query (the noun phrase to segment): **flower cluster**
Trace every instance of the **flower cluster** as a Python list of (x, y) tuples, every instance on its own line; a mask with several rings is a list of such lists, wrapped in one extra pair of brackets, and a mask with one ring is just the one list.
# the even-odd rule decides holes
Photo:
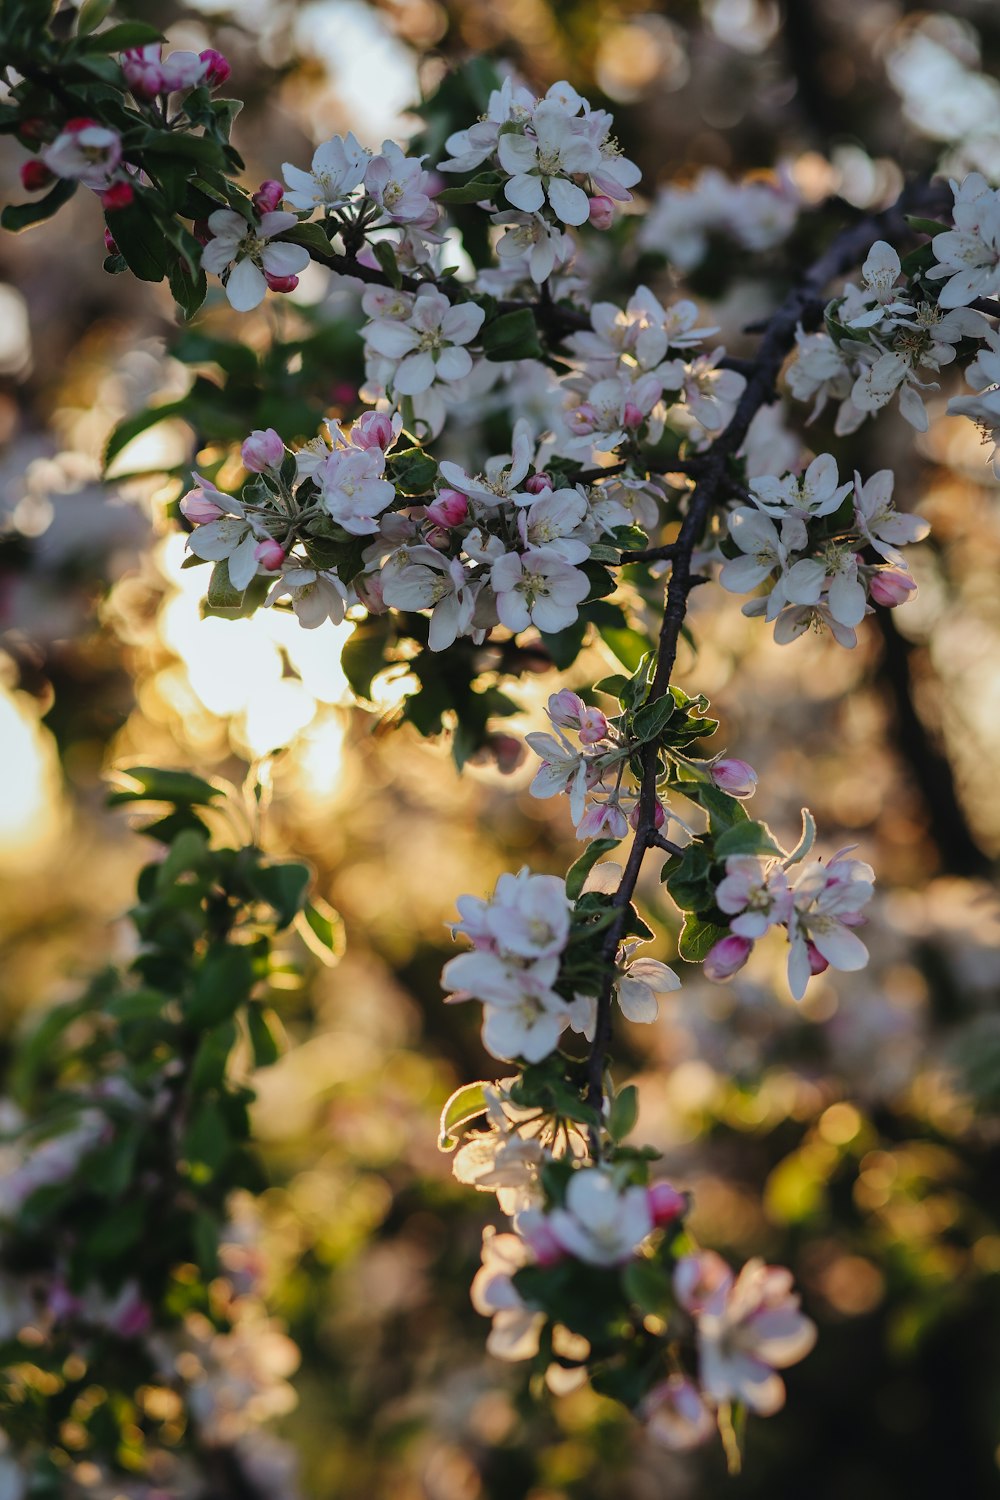
[[(850, 283), (827, 309), (827, 331), (813, 334), (798, 331), (796, 356), (788, 371), (788, 386), (796, 400), (813, 402), (812, 421), (832, 398), (839, 402), (834, 431), (840, 436), (855, 431), (868, 417), (898, 398), (900, 415), (918, 431), (926, 431), (929, 420), (921, 392), (939, 389), (922, 371), (933, 375), (955, 361), (961, 342), (985, 338), (989, 326), (982, 315), (962, 303), (973, 300), (974, 291), (963, 299), (958, 291), (935, 302), (915, 284), (899, 284), (903, 269), (897, 252), (885, 241), (876, 241), (862, 267), (863, 286)], [(938, 253), (955, 256), (961, 252), (950, 244), (961, 237), (955, 232), (936, 236), (934, 242), (949, 241)], [(953, 260), (927, 273), (945, 275)], [(946, 291), (962, 279), (956, 276), (947, 283)]]
[(668, 185), (659, 190), (641, 226), (638, 237), (639, 248), (665, 255), (670, 263), (681, 271), (692, 271), (706, 258), (713, 238), (729, 239), (746, 250), (759, 252), (772, 249), (784, 242), (795, 227), (800, 207), (799, 195), (786, 172), (773, 179), (754, 176), (735, 183), (715, 168), (704, 168), (689, 186)]
[[(766, 593), (744, 604), (742, 613), (775, 621), (774, 638), (784, 645), (810, 629), (829, 629), (841, 646), (854, 647), (857, 627), (876, 602), (890, 607), (904, 602), (916, 589), (898, 547), (924, 538), (929, 528), (921, 518), (897, 512), (892, 499), (894, 476), (891, 470), (880, 470), (866, 481), (840, 482), (835, 458), (823, 453), (801, 475), (761, 476), (749, 482), (749, 505), (736, 506), (728, 515), (729, 552), (737, 554), (724, 563), (718, 578), (724, 589), (740, 594), (766, 587)], [(876, 563), (865, 560), (869, 550), (884, 561)]]
[(826, 865), (817, 860), (804, 864), (790, 880), (788, 872), (790, 862), (747, 855), (730, 856), (724, 860), (724, 875), (715, 888), (715, 904), (728, 920), (729, 934), (716, 942), (704, 961), (705, 976), (717, 981), (729, 979), (745, 965), (756, 943), (773, 926), (785, 927), (789, 944), (787, 967), (789, 987), (795, 1000), (802, 1000), (809, 978), (831, 967), (847, 972), (865, 967), (869, 952), (853, 929), (865, 920), (861, 913), (873, 894), (874, 871), (865, 862), (847, 858), (849, 849), (839, 851)]

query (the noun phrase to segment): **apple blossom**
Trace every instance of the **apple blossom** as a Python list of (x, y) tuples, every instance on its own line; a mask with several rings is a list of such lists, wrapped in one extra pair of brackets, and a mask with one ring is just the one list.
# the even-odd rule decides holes
[[(363, 179), (366, 190), (393, 223), (402, 224), (418, 222), (426, 219), (429, 214), (436, 219), (437, 211), (426, 192), (428, 175), (422, 168), (422, 159), (408, 159), (399, 146), (390, 141), (384, 141), (380, 154), (371, 158), (366, 165)], [(353, 138), (349, 136), (347, 150), (353, 150), (349, 143)]]
[(709, 774), (713, 783), (731, 796), (739, 798), (746, 798), (752, 795), (758, 782), (758, 775), (752, 766), (747, 762), (738, 758), (726, 757), (715, 761), (709, 766)]
[(349, 196), (363, 181), (371, 159), (370, 155), (350, 131), (346, 137), (335, 136), (317, 147), (312, 158), (311, 171), (306, 172), (287, 162), (282, 167), (286, 186), (284, 197), (289, 206), (299, 211), (311, 211), (319, 207), (325, 212), (345, 202)]
[(747, 938), (732, 934), (717, 941), (706, 956), (703, 965), (705, 977), (715, 982), (724, 982), (744, 967), (753, 949), (753, 941)]
[(534, 623), (542, 631), (554, 632), (566, 628), (577, 619), (579, 605), (590, 591), (590, 582), (583, 572), (570, 566), (551, 550), (543, 548), (521, 554), (507, 553), (493, 563), (490, 575), (501, 623), (516, 634)]
[(26, 191), (33, 192), (41, 191), (54, 181), (54, 174), (41, 160), (32, 158), (21, 164), (19, 173), (21, 182)]
[(218, 209), (209, 216), (207, 223), (212, 236), (202, 251), (202, 268), (222, 277), (229, 303), (239, 312), (255, 309), (264, 300), (268, 287), (267, 274), (279, 278), (294, 276), (309, 264), (309, 253), (303, 246), (272, 242), (274, 237), (294, 227), (297, 222), (294, 214), (283, 212), (268, 212), (251, 222), (231, 209)]
[(600, 170), (600, 151), (561, 106), (554, 101), (545, 100), (532, 112), (530, 132), (500, 134), (497, 153), (501, 168), (511, 176), (504, 186), (504, 196), (516, 209), (536, 214), (547, 202), (561, 223), (578, 226), (586, 222), (590, 212), (589, 196), (571, 180), (573, 176)]
[(347, 590), (335, 573), (304, 567), (285, 567), (280, 578), (268, 596), (267, 603), (271, 605), (287, 594), (290, 598), (295, 615), (304, 629), (315, 629), (329, 620), (336, 624), (343, 622), (349, 596)]
[(646, 1190), (638, 1187), (620, 1188), (610, 1173), (598, 1167), (583, 1167), (573, 1172), (566, 1189), (565, 1206), (553, 1208), (546, 1219), (553, 1236), (568, 1254), (591, 1265), (601, 1266), (619, 1265), (630, 1259), (638, 1247), (652, 1231), (654, 1224)]
[(530, 1248), (519, 1235), (511, 1233), (498, 1234), (492, 1228), (483, 1231), (482, 1264), (473, 1281), (470, 1294), (473, 1305), (480, 1315), (493, 1318), (492, 1329), (487, 1341), (487, 1347), (494, 1357), (509, 1361), (531, 1358), (538, 1350), (540, 1332), (545, 1322), (545, 1314), (529, 1307), (513, 1285), (512, 1276), (532, 1259)]
[(334, 448), (320, 464), (314, 475), (324, 510), (346, 531), (357, 536), (374, 534), (378, 528), (377, 516), (391, 504), (395, 496), (394, 486), (385, 477), (385, 453), (379, 448), (360, 449), (345, 445)]
[(122, 144), (119, 132), (93, 120), (82, 118), (69, 121), (51, 144), (41, 152), (41, 161), (57, 177), (79, 181), (85, 186), (98, 191), (107, 189), (122, 159)]
[(953, 181), (952, 186), (955, 197), (954, 228), (933, 236), (932, 247), (938, 262), (925, 274), (931, 279), (947, 279), (939, 295), (939, 304), (947, 309), (967, 305), (977, 298), (993, 296), (1000, 290), (1000, 191), (991, 191), (980, 173), (970, 173), (960, 187)]
[(652, 1388), (643, 1399), (638, 1412), (652, 1441), (674, 1452), (685, 1452), (704, 1444), (715, 1429), (715, 1422), (697, 1386), (688, 1378), (679, 1374), (674, 1374)]
[(227, 81), (231, 75), (232, 69), (228, 59), (220, 52), (212, 47), (202, 51), (199, 55), (199, 59), (204, 66), (204, 81), (210, 89), (218, 88)]
[(834, 969), (852, 971), (864, 967), (869, 959), (867, 949), (852, 929), (862, 920), (861, 911), (873, 894), (874, 871), (863, 861), (845, 858), (846, 849), (825, 865), (818, 861), (802, 865), (792, 887), (793, 904), (788, 923), (789, 944), (788, 971), (789, 986), (795, 999), (802, 999), (810, 974), (809, 943)]
[(285, 448), (283, 440), (272, 427), (264, 430), (255, 429), (243, 443), (241, 449), (241, 456), (244, 467), (251, 472), (261, 473), (267, 470), (279, 468), (285, 456)]
[(894, 473), (890, 470), (880, 470), (864, 482), (855, 473), (854, 496), (855, 519), (861, 533), (869, 544), (888, 561), (903, 566), (903, 560), (898, 551), (898, 546), (923, 539), (929, 531), (929, 524), (921, 518), (898, 512), (892, 500)]

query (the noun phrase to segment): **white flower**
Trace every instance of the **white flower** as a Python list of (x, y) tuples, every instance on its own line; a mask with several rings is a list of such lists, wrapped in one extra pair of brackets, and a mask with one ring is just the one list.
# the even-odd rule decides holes
[(531, 623), (543, 632), (556, 632), (572, 624), (577, 618), (579, 605), (590, 591), (590, 582), (586, 575), (547, 550), (534, 550), (523, 554), (507, 553), (492, 564), (491, 583), (495, 594), (499, 621), (514, 633), (525, 630)]
[(579, 131), (579, 125), (554, 101), (545, 101), (536, 108), (532, 117), (531, 134), (507, 133), (500, 136), (497, 149), (500, 166), (511, 175), (503, 190), (507, 199), (515, 208), (530, 213), (537, 213), (547, 201), (558, 219), (565, 224), (581, 225), (587, 221), (590, 211), (588, 194), (569, 179), (575, 174), (600, 170), (601, 153), (588, 137)]
[(294, 612), (300, 623), (305, 629), (315, 629), (329, 619), (337, 625), (343, 622), (348, 595), (348, 590), (335, 573), (304, 567), (284, 568), (282, 575), (268, 596), (267, 604), (271, 604), (284, 595), (290, 596)]
[(570, 813), (575, 826), (584, 816), (586, 791), (588, 783), (588, 759), (561, 735), (557, 737), (546, 733), (533, 732), (526, 735), (526, 742), (542, 760), (529, 789), (532, 796), (544, 800), (564, 792), (570, 796)]
[(682, 389), (685, 402), (698, 422), (710, 432), (721, 430), (731, 418), (736, 405), (746, 386), (746, 377), (735, 371), (716, 368), (726, 351), (720, 346), (710, 355), (700, 355), (683, 369), (683, 382)]
[(390, 561), (381, 573), (383, 600), (395, 609), (414, 610), (430, 608), (432, 612), (427, 645), (433, 651), (445, 650), (459, 636), (469, 632), (475, 607), (476, 593), (459, 558), (449, 560), (430, 546), (419, 546), (402, 552), (397, 562)]
[(750, 482), (750, 490), (752, 497), (761, 510), (775, 517), (786, 516), (791, 513), (810, 519), (829, 515), (838, 510), (845, 496), (850, 493), (852, 486), (850, 481), (840, 484), (837, 463), (831, 454), (821, 454), (811, 462), (802, 477), (789, 474), (781, 478), (771, 475), (760, 476)]
[(41, 153), (41, 159), (53, 174), (64, 179), (76, 180), (98, 192), (107, 188), (122, 158), (121, 138), (117, 131), (89, 119), (67, 125)]
[(493, 1228), (483, 1230), (482, 1264), (473, 1281), (470, 1293), (473, 1306), (481, 1315), (493, 1318), (492, 1330), (487, 1341), (487, 1349), (496, 1358), (512, 1361), (530, 1358), (538, 1351), (540, 1331), (545, 1322), (545, 1315), (529, 1308), (513, 1285), (512, 1276), (533, 1259), (528, 1247), (518, 1235), (511, 1233), (498, 1234)]
[(380, 319), (367, 326), (364, 332), (366, 343), (379, 354), (396, 363), (389, 380), (396, 395), (415, 395), (428, 391), (435, 382), (448, 383), (464, 379), (472, 371), (472, 358), (465, 346), (478, 334), (485, 317), (484, 309), (473, 303), (451, 304), (444, 295), (430, 288), (421, 288), (407, 320)]
[(786, 922), (791, 914), (792, 901), (785, 874), (779, 865), (770, 864), (756, 856), (731, 856), (725, 860), (726, 875), (715, 889), (715, 901), (721, 911), (730, 917), (730, 931), (740, 937), (755, 940), (763, 936), (770, 926)]
[(245, 590), (258, 571), (257, 546), (260, 541), (268, 539), (269, 534), (260, 522), (248, 515), (241, 501), (214, 491), (212, 497), (215, 504), (224, 504), (230, 514), (198, 526), (187, 538), (186, 546), (197, 556), (210, 561), (227, 560), (230, 582), (235, 590)]
[(636, 1186), (620, 1189), (611, 1174), (599, 1168), (582, 1168), (574, 1172), (567, 1187), (565, 1207), (553, 1209), (547, 1217), (547, 1224), (553, 1235), (566, 1252), (588, 1264), (600, 1266), (619, 1265), (630, 1259), (640, 1245), (652, 1231), (653, 1225), (646, 1189)]
[[(858, 644), (855, 628), (843, 625), (834, 616), (826, 604), (821, 601), (813, 604), (792, 605), (782, 610), (775, 621), (774, 639), (777, 644), (788, 644), (810, 630), (820, 634), (828, 628), (838, 643), (848, 649), (852, 649)], [(749, 615), (763, 612), (752, 607), (765, 601), (753, 601), (743, 607), (743, 613)]]
[(537, 286), (549, 279), (555, 269), (565, 266), (573, 256), (573, 242), (563, 231), (549, 224), (541, 215), (508, 210), (493, 215), (493, 223), (504, 226), (505, 232), (496, 247), (496, 253), (502, 262), (521, 257), (526, 258), (528, 273)]
[(451, 158), (439, 162), (437, 170), (441, 172), (465, 172), (474, 169), (495, 153), (501, 125), (514, 118), (523, 120), (528, 118), (537, 101), (527, 89), (516, 86), (509, 76), (504, 79), (500, 89), (491, 91), (486, 116), (466, 130), (455, 132), (446, 139), (445, 146)]
[(719, 582), (728, 592), (748, 593), (760, 586), (776, 569), (784, 573), (788, 566), (790, 553), (795, 548), (805, 545), (805, 528), (801, 520), (794, 516), (786, 516), (781, 522), (780, 532), (770, 517), (748, 507), (739, 507), (729, 515), (728, 524), (730, 535), (744, 556), (726, 561), (720, 573)]
[(969, 304), (977, 298), (994, 296), (1000, 289), (1000, 192), (990, 190), (984, 178), (979, 173), (971, 173), (965, 180), (960, 189), (952, 182), (955, 197), (954, 220), (955, 228), (934, 236), (931, 245), (939, 262), (926, 273), (930, 279), (948, 278), (940, 293), (939, 306), (953, 308)]
[(725, 1263), (711, 1251), (683, 1259), (678, 1263), (675, 1280), (682, 1303), (688, 1290), (697, 1287), (695, 1277), (700, 1277), (703, 1293), (686, 1302), (697, 1324), (700, 1380), (704, 1391), (715, 1403), (741, 1401), (762, 1416), (778, 1411), (785, 1401), (785, 1386), (775, 1371), (800, 1361), (812, 1349), (816, 1338), (815, 1326), (799, 1309), (799, 1298), (793, 1293), (791, 1273), (782, 1267), (768, 1266), (758, 1258), (747, 1263), (735, 1280)]
[(796, 332), (796, 354), (787, 371), (786, 380), (794, 398), (801, 401), (816, 400), (807, 421), (811, 423), (819, 416), (829, 399), (844, 400), (849, 394), (853, 380), (850, 364), (841, 349), (825, 332), (806, 334), (799, 325)]
[(484, 915), (485, 926), (500, 950), (525, 958), (543, 958), (560, 954), (566, 946), (570, 927), (570, 906), (563, 881), (556, 876), (536, 875), (524, 868), (515, 875), (505, 872), (498, 880), (493, 899)]
[(379, 526), (375, 519), (395, 498), (394, 484), (384, 478), (385, 453), (378, 448), (360, 449), (344, 446), (335, 448), (321, 464), (314, 476), (324, 508), (336, 522), (353, 535), (368, 535), (376, 532)]
[(880, 470), (863, 483), (859, 474), (855, 473), (855, 519), (857, 526), (871, 546), (884, 558), (901, 566), (905, 565), (897, 547), (923, 539), (929, 532), (929, 523), (922, 518), (897, 512), (892, 499), (894, 476), (893, 470)]
[(979, 426), (985, 441), (992, 442), (994, 446), (991, 461), (994, 474), (1000, 479), (1000, 388), (992, 388), (976, 396), (952, 398), (948, 405), (948, 414), (963, 415), (969, 418)]
[(287, 189), (284, 201), (298, 211), (309, 211), (319, 208), (327, 210), (344, 202), (348, 196), (363, 180), (370, 160), (369, 154), (349, 131), (346, 138), (336, 136), (318, 146), (312, 158), (311, 172), (306, 172), (289, 163), (282, 165)]
[(294, 214), (286, 212), (269, 212), (252, 222), (230, 209), (218, 209), (208, 217), (208, 226), (213, 236), (202, 250), (202, 265), (205, 270), (223, 277), (227, 298), (237, 311), (251, 311), (262, 302), (268, 289), (266, 275), (281, 278), (299, 274), (309, 263), (309, 254), (302, 245), (269, 243), (273, 237), (290, 229), (298, 222)]
[(521, 418), (515, 423), (511, 453), (486, 459), (485, 474), (472, 477), (457, 465), (446, 460), (440, 464), (440, 473), (445, 482), (467, 496), (491, 507), (508, 500), (516, 505), (531, 505), (534, 496), (517, 488), (528, 473), (534, 451), (530, 425), (526, 419)]
[(393, 223), (402, 224), (424, 220), (430, 214), (437, 215), (433, 204), (426, 191), (427, 177), (420, 160), (407, 158), (399, 146), (391, 141), (384, 141), (380, 155), (373, 157), (368, 164), (364, 176), (364, 184), (367, 191)]
[(587, 518), (588, 508), (586, 498), (576, 489), (544, 490), (529, 507), (520, 509), (516, 516), (521, 542), (529, 551), (544, 548), (549, 555), (558, 558), (569, 564), (577, 564), (586, 560), (590, 554), (590, 545), (576, 534)]
[(874, 871), (862, 861), (843, 858), (846, 850), (833, 857), (827, 866), (816, 860), (802, 866), (794, 882), (792, 911), (788, 928), (789, 935), (788, 980), (793, 997), (798, 1000), (802, 998), (811, 973), (810, 948), (814, 948), (825, 962), (837, 970), (854, 971), (864, 967), (868, 961), (868, 950), (851, 928), (861, 920), (860, 912), (873, 895)]
[(623, 1014), (631, 1022), (649, 1024), (656, 1020), (658, 1009), (657, 995), (671, 992), (681, 988), (681, 981), (673, 970), (661, 962), (647, 957), (642, 957), (629, 961), (632, 953), (639, 943), (628, 943), (619, 964), (614, 991)]
[[(894, 286), (901, 273), (901, 264), (898, 254), (887, 242), (880, 240), (874, 243), (861, 269), (867, 294), (862, 293), (861, 298), (866, 310), (845, 318), (846, 326), (853, 328), (869, 328), (880, 322), (888, 313), (900, 312), (908, 316), (913, 314), (913, 307), (904, 300), (900, 300)], [(874, 306), (869, 305), (873, 300)]]
[(537, 1063), (555, 1051), (570, 1014), (568, 1005), (552, 987), (558, 975), (559, 957), (555, 956), (527, 962), (516, 957), (474, 950), (450, 959), (442, 972), (442, 983), (447, 987), (457, 986), (452, 1001), (479, 999), (484, 1007), (482, 1037), (485, 1048), (493, 1056), (503, 1060), (521, 1059)]

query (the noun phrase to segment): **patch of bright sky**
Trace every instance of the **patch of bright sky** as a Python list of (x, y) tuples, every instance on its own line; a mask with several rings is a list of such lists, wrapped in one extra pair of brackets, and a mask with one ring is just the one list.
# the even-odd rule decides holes
[(318, 0), (299, 11), (295, 21), (295, 44), (301, 55), (318, 57), (328, 69), (331, 81), (359, 139), (370, 148), (380, 147), (385, 138), (405, 138), (413, 129), (402, 118), (420, 96), (413, 54), (388, 31), (376, 13), (358, 0)]

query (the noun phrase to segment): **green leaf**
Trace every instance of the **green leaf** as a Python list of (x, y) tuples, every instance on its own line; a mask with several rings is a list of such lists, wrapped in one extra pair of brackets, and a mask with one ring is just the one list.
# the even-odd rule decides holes
[[(88, 35), (82, 44), (82, 51), (87, 52), (118, 53), (127, 49), (145, 46), (161, 40), (163, 35), (162, 31), (154, 25), (139, 21), (128, 21), (114, 25), (106, 30)], [(105, 4), (104, 8), (105, 14), (111, 7)], [(100, 5), (104, 0), (96, 0)]]
[(104, 465), (106, 470), (120, 452), (135, 438), (167, 418), (178, 416), (187, 416), (189, 411), (189, 400), (185, 397), (174, 401), (147, 408), (119, 422), (113, 430), (105, 448)]
[(402, 287), (402, 274), (397, 263), (394, 247), (388, 240), (382, 240), (377, 242), (373, 242), (372, 247), (379, 265), (393, 288), (398, 289)]
[(477, 203), (481, 201), (492, 201), (497, 190), (506, 178), (499, 172), (487, 172), (478, 175), (463, 184), (444, 189), (437, 194), (436, 201), (445, 203), (460, 204)]
[(685, 784), (685, 794), (698, 801), (709, 814), (711, 833), (720, 836), (736, 825), (749, 821), (749, 816), (742, 802), (724, 792), (711, 782), (702, 782), (691, 785)]
[(191, 1086), (194, 1093), (201, 1094), (218, 1088), (224, 1080), (229, 1057), (238, 1035), (238, 1029), (234, 1020), (230, 1018), (205, 1033), (200, 1042), (192, 1064)]
[(711, 862), (705, 846), (699, 841), (695, 841), (686, 848), (678, 860), (672, 859), (665, 864), (663, 873), (669, 894), (677, 906), (683, 911), (705, 910), (714, 904), (714, 887), (710, 875)]
[(117, 1259), (137, 1243), (146, 1227), (147, 1219), (147, 1204), (143, 1197), (137, 1195), (103, 1214), (99, 1223), (84, 1239), (82, 1247), (85, 1254), (96, 1260), (110, 1260)]
[(108, 806), (135, 801), (161, 801), (184, 805), (207, 805), (224, 794), (219, 788), (190, 772), (143, 766), (123, 767), (115, 773), (116, 780), (126, 783), (108, 795)]
[(138, 195), (128, 207), (116, 210), (108, 219), (118, 249), (132, 271), (139, 279), (151, 282), (161, 282), (168, 273), (171, 261), (171, 248), (159, 217), (151, 211), (148, 198)]
[(485, 1080), (462, 1086), (451, 1095), (441, 1112), (438, 1145), (441, 1151), (451, 1151), (458, 1143), (458, 1137), (455, 1133), (461, 1125), (482, 1115), (486, 1111)]
[(169, 271), (169, 286), (175, 302), (181, 310), (186, 321), (190, 320), (203, 304), (207, 291), (207, 277), (200, 267), (192, 274), (188, 269), (183, 259), (179, 258)]
[(162, 1018), (170, 1003), (170, 997), (162, 991), (151, 989), (142, 989), (115, 996), (106, 1003), (104, 1008), (107, 1013), (122, 1022), (146, 1021)]
[(638, 1091), (635, 1085), (626, 1085), (615, 1097), (611, 1105), (608, 1128), (614, 1141), (618, 1143), (626, 1139), (634, 1128), (638, 1118)]
[(802, 830), (801, 836), (795, 847), (785, 858), (785, 864), (787, 868), (799, 862), (806, 857), (814, 845), (816, 834), (816, 824), (809, 810), (801, 808)]
[(715, 840), (715, 855), (720, 859), (736, 855), (782, 856), (784, 852), (774, 839), (766, 824), (750, 820), (735, 823)]
[(370, 700), (373, 678), (388, 665), (386, 654), (393, 628), (389, 615), (371, 618), (359, 624), (344, 645), (341, 657), (341, 665), (353, 692), (361, 699)]
[(78, 186), (77, 182), (67, 179), (60, 179), (44, 196), (29, 203), (5, 206), (0, 214), (0, 227), (12, 232), (18, 233), (52, 217), (74, 194)]
[(344, 925), (339, 913), (320, 897), (316, 896), (306, 904), (296, 920), (296, 929), (312, 953), (328, 966), (334, 966), (342, 956), (345, 948)]
[(205, 1209), (200, 1209), (192, 1216), (191, 1229), (195, 1261), (205, 1278), (212, 1278), (218, 1271), (219, 1224), (215, 1216)]
[(390, 455), (390, 476), (397, 489), (406, 496), (424, 495), (431, 489), (437, 476), (438, 467), (435, 461), (420, 447), (412, 447)]
[(629, 679), (623, 674), (613, 674), (597, 681), (594, 685), (594, 690), (619, 699), (629, 683)]
[(209, 949), (197, 972), (191, 997), (185, 1008), (186, 1017), (194, 1026), (213, 1026), (229, 1018), (247, 1000), (254, 981), (253, 955), (248, 947), (231, 945), (220, 945)]
[(298, 862), (283, 861), (258, 866), (253, 872), (251, 885), (276, 911), (279, 929), (290, 925), (303, 906), (305, 895), (312, 878), (311, 871), (307, 865)]
[(539, 341), (534, 316), (529, 309), (523, 308), (516, 311), (503, 314), (486, 325), (481, 336), (481, 345), (486, 358), (492, 361), (509, 361), (527, 358), (541, 358), (545, 353)]
[(668, 694), (644, 705), (634, 712), (631, 722), (631, 733), (634, 738), (644, 743), (658, 738), (675, 711), (675, 704)]
[(606, 838), (593, 840), (580, 857), (571, 867), (566, 876), (566, 886), (567, 896), (574, 901), (580, 896), (589, 873), (602, 857), (618, 846), (619, 840)]
[(112, 8), (115, 0), (85, 0), (78, 11), (77, 20), (77, 35), (81, 37), (85, 36), (96, 29), (106, 17)]
[(678, 943), (678, 950), (681, 957), (690, 962), (702, 962), (715, 944), (728, 935), (730, 929), (688, 913)]
[(207, 603), (214, 610), (237, 610), (242, 606), (246, 590), (237, 590), (230, 581), (228, 559), (222, 559), (214, 564), (207, 592)]
[(248, 1029), (256, 1068), (271, 1066), (280, 1056), (281, 1050), (276, 1032), (278, 1025), (277, 1018), (272, 1010), (265, 1011), (256, 1005), (251, 1005), (247, 1013)]
[(223, 1113), (216, 1101), (210, 1097), (202, 1102), (183, 1136), (181, 1143), (182, 1156), (197, 1177), (206, 1173), (210, 1177), (215, 1175), (231, 1153), (233, 1145), (232, 1136)]
[(622, 1276), (623, 1289), (630, 1302), (646, 1315), (661, 1316), (669, 1311), (673, 1303), (670, 1277), (665, 1267), (648, 1258), (636, 1258), (627, 1263)]
[(903, 215), (910, 228), (918, 232), (932, 236), (952, 230), (954, 226), (943, 222), (912, 215)]
[(332, 256), (332, 252), (329, 238), (319, 224), (306, 222), (292, 227), (275, 237), (274, 243), (285, 242), (300, 245), (307, 249), (314, 259), (329, 262)]

